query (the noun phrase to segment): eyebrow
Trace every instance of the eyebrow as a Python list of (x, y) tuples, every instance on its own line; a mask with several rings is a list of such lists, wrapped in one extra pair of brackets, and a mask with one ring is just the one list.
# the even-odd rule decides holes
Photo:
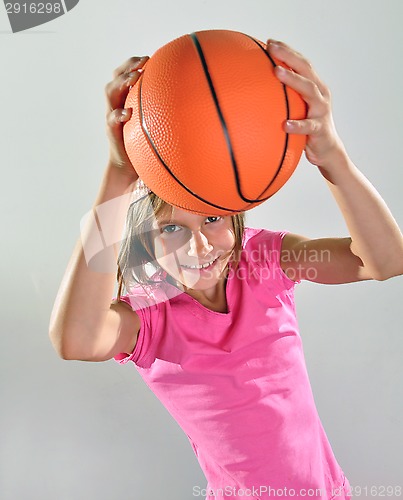
[(163, 219), (161, 220), (157, 220), (157, 224), (160, 226), (165, 224), (174, 225), (182, 225), (177, 222), (171, 219)]

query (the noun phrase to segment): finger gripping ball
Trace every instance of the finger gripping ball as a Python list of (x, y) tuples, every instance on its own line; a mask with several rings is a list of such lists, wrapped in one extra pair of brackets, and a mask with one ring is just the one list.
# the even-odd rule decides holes
[(306, 113), (305, 103), (296, 92), (282, 84), (274, 74), (275, 61), (268, 53), (264, 43), (242, 33), (225, 30), (207, 30), (186, 35), (174, 40), (157, 50), (147, 62), (140, 78), (130, 90), (125, 103), (125, 108), (132, 108), (132, 116), (123, 129), (125, 147), (130, 160), (145, 184), (162, 199), (175, 206), (200, 215), (227, 215), (250, 209), (266, 200), (281, 188), (295, 170), (305, 145), (305, 136), (284, 133), (283, 126), (286, 119), (303, 119)]

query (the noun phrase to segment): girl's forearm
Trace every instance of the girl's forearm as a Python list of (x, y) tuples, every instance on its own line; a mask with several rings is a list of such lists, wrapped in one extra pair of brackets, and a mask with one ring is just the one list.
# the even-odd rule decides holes
[(343, 151), (339, 151), (333, 161), (331, 170), (319, 167), (322, 174), (326, 179), (329, 187), (340, 209), (349, 230), (352, 241), (351, 248), (352, 252), (359, 257), (375, 279), (383, 280), (393, 276), (403, 274), (403, 237), (398, 225), (380, 194), (357, 168)]
[(136, 179), (120, 173), (117, 167), (108, 164), (98, 194), (92, 209), (83, 220), (81, 226), (81, 236), (77, 241), (60, 286), (52, 311), (49, 328), (49, 335), (56, 350), (61, 357), (68, 359), (76, 352), (82, 354), (89, 352), (105, 316), (109, 309), (116, 281), (117, 257), (128, 208)]

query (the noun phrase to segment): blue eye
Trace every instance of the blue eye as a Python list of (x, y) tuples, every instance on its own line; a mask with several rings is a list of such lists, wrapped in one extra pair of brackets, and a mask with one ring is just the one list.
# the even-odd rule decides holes
[(213, 223), (216, 222), (222, 218), (219, 216), (210, 216), (206, 219), (209, 223)]
[(172, 224), (173, 225), (168, 225), (162, 228), (162, 232), (167, 234), (171, 234), (175, 232), (180, 229), (180, 227)]

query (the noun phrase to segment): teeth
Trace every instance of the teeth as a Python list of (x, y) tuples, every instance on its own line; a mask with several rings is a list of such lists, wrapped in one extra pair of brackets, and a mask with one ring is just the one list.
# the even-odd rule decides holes
[(214, 261), (214, 260), (209, 263), (208, 263), (201, 265), (189, 266), (183, 265), (182, 267), (188, 268), (191, 269), (200, 269), (209, 267)]

